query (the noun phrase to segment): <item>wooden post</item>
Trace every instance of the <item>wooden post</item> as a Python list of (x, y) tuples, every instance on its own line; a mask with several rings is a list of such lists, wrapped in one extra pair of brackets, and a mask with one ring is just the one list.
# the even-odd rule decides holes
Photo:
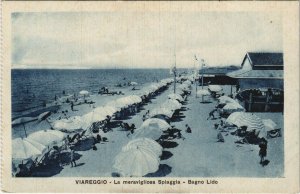
[(250, 93), (249, 100), (248, 111), (251, 112), (252, 106), (252, 102), (253, 98), (252, 100), (253, 96), (253, 95), (254, 94)]

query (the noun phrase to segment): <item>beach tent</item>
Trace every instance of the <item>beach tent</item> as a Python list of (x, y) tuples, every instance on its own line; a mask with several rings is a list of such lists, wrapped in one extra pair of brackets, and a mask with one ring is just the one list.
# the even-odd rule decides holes
[(121, 151), (115, 158), (115, 161), (113, 167), (123, 176), (127, 177), (131, 176), (136, 177), (141, 177), (149, 173), (152, 173), (157, 171), (159, 167), (160, 160), (158, 156), (153, 152), (146, 149), (141, 149), (138, 147), (133, 147), (130, 149), (125, 151)]
[(198, 96), (206, 96), (210, 95), (210, 92), (208, 90), (202, 89), (200, 90), (198, 90), (197, 93)]
[(210, 85), (209, 84), (208, 89), (213, 92), (218, 92), (222, 91), (222, 87), (218, 85)]
[(230, 102), (232, 103), (228, 103), (222, 108), (224, 109), (222, 109), (224, 113), (230, 113), (237, 112), (241, 112), (245, 111), (244, 107), (242, 107), (239, 103), (235, 102)]
[(169, 108), (174, 111), (175, 110), (181, 109), (182, 105), (176, 100), (172, 99), (169, 99), (163, 103), (162, 104), (160, 107), (165, 108)]
[(177, 100), (181, 102), (182, 102), (185, 100), (182, 98), (183, 97), (178, 94), (171, 93), (173, 94), (169, 94), (168, 97), (169, 99), (173, 99)]
[(237, 103), (237, 101), (227, 96), (222, 96), (218, 98), (218, 100), (220, 104), (233, 103)]
[(65, 139), (65, 134), (62, 132), (55, 130), (42, 130), (35, 132), (29, 135), (28, 138), (29, 139), (39, 143), (45, 146), (50, 146), (55, 145), (61, 142)]
[(149, 116), (152, 117), (156, 116), (157, 115), (164, 115), (168, 117), (168, 118), (172, 118), (174, 112), (175, 111), (170, 109), (172, 108), (166, 107), (157, 107), (150, 111)]
[(167, 129), (172, 127), (164, 120), (156, 118), (150, 118), (146, 120), (142, 123), (142, 125), (137, 129), (141, 129), (145, 128), (145, 129), (149, 128), (153, 128), (155, 127), (163, 131), (167, 130)]
[(138, 139), (131, 140), (129, 143), (122, 147), (122, 151), (128, 151), (138, 149), (136, 148), (141, 149), (155, 153), (158, 157), (162, 155), (162, 150), (163, 150), (162, 146), (155, 141), (151, 139), (147, 138), (136, 138)]
[(72, 132), (79, 131), (83, 130), (83, 121), (82, 117), (78, 116), (74, 116), (67, 119), (63, 119), (54, 121), (54, 122), (52, 127), (57, 130), (59, 130), (65, 132)]
[(40, 143), (30, 139), (26, 138), (22, 139), (23, 138), (17, 138), (12, 140), (12, 159), (15, 160), (23, 160), (31, 158), (35, 156), (39, 156), (39, 155), (43, 154), (47, 147), (44, 145)]

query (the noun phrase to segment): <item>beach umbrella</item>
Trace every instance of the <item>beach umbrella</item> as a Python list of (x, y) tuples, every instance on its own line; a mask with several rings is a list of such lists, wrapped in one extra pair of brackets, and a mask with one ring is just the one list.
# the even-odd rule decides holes
[(244, 107), (242, 107), (239, 103), (235, 102), (233, 103), (227, 103), (223, 108), (223, 112), (230, 113), (237, 112), (241, 112), (245, 111)]
[(190, 90), (187, 85), (181, 84), (183, 85), (179, 85), (178, 88), (179, 89), (183, 91), (189, 91)]
[(85, 90), (83, 90), (79, 92), (80, 95), (84, 95), (85, 96), (89, 94), (89, 92)]
[(51, 115), (51, 112), (49, 111), (42, 113), (37, 117), (39, 121), (45, 120), (47, 117)]
[(55, 130), (42, 130), (35, 132), (29, 135), (28, 138), (29, 139), (39, 143), (45, 146), (49, 146), (54, 145), (61, 142), (65, 139), (65, 134), (63, 132)]
[(32, 158), (33, 156), (37, 156), (43, 154), (43, 153), (46, 149), (46, 146), (35, 141), (27, 138), (21, 139), (23, 138), (17, 138), (12, 140), (12, 158), (15, 160), (22, 160)]
[(135, 86), (139, 84), (136, 82), (130, 82), (131, 87), (132, 86)]
[(164, 120), (156, 118), (150, 118), (146, 120), (142, 123), (142, 124), (139, 129), (146, 128), (146, 129), (149, 128), (153, 128), (155, 127), (163, 131), (167, 130), (167, 129), (172, 127)]
[(230, 123), (239, 127), (243, 126), (247, 126), (247, 131), (251, 131), (256, 130), (256, 132), (261, 132), (261, 134), (266, 135), (266, 130), (264, 125), (261, 119), (256, 115), (251, 113), (241, 112), (234, 112), (227, 118), (226, 123)]
[(81, 119), (82, 120), (81, 127), (82, 129), (86, 129), (90, 127), (92, 124), (97, 122), (104, 121), (106, 119), (106, 115), (101, 114), (103, 113), (99, 113), (92, 111), (82, 116)]
[(227, 96), (222, 96), (218, 98), (220, 104), (232, 103), (236, 103), (237, 101)]
[(214, 92), (218, 92), (222, 91), (222, 87), (218, 85), (209, 85), (209, 87), (208, 87), (210, 91)]
[(98, 107), (94, 109), (94, 112), (100, 114), (104, 115), (105, 116), (111, 116), (118, 111), (120, 110), (115, 107), (111, 106), (100, 106), (102, 107)]
[(164, 115), (168, 117), (168, 118), (172, 118), (174, 111), (169, 108), (171, 107), (157, 107), (150, 111), (149, 116), (152, 117), (156, 116), (157, 115)]
[(202, 96), (206, 96), (210, 95), (210, 92), (208, 90), (202, 89), (197, 91), (197, 95)]
[(141, 127), (135, 130), (135, 131), (132, 137), (135, 139), (138, 138), (149, 138), (155, 140), (159, 139), (162, 134), (163, 134), (163, 130), (160, 127), (158, 123), (152, 123), (147, 127)]
[(160, 159), (159, 158), (155, 153), (149, 150), (145, 149), (141, 149), (138, 147), (134, 147), (136, 148), (125, 151), (121, 151), (115, 158), (114, 166), (113, 166), (118, 172), (124, 176), (128, 176), (139, 177), (146, 175), (146, 174), (155, 172), (158, 170), (159, 166)]
[(174, 93), (168, 95), (169, 100), (170, 99), (174, 99), (179, 101), (182, 102), (185, 100), (182, 98), (183, 97), (178, 94), (172, 94)]
[(181, 108), (182, 106), (178, 101), (173, 99), (170, 99), (166, 101), (159, 107), (168, 107), (172, 110), (177, 110)]
[(145, 150), (154, 152), (158, 157), (161, 156), (163, 148), (162, 147), (162, 146), (155, 141), (151, 139), (147, 138), (139, 138), (132, 140), (126, 145), (122, 147), (122, 151), (127, 151), (134, 150), (138, 148), (139, 149), (143, 149)]
[(54, 121), (53, 126), (52, 126), (54, 129), (66, 132), (70, 132), (79, 131), (83, 130), (83, 121), (85, 121), (89, 119), (87, 118), (83, 118), (79, 116), (74, 116), (67, 119), (63, 119)]
[(274, 130), (277, 126), (277, 125), (273, 120), (269, 119), (266, 119), (262, 120), (264, 125), (267, 131), (268, 130), (269, 131), (270, 130)]
[(18, 118), (12, 121), (12, 125), (14, 125), (12, 126), (19, 125), (23, 124), (33, 121), (38, 119), (35, 117), (20, 117), (22, 118)]

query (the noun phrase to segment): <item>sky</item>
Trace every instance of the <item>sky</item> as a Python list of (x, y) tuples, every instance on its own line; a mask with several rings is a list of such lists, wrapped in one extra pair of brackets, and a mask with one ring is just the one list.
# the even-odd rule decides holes
[(283, 48), (282, 25), (282, 17), (279, 13), (243, 12), (135, 12), (59, 12), (39, 13), (30, 12), (26, 13), (12, 13), (12, 68), (19, 68), (170, 68), (176, 62), (177, 67), (181, 68), (200, 66), (199, 62), (195, 60), (195, 54), (199, 60), (203, 58), (207, 66), (240, 65), (246, 52), (282, 52)]

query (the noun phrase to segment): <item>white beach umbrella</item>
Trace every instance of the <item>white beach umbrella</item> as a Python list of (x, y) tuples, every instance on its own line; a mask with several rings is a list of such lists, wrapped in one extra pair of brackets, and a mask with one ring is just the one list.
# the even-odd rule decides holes
[(162, 146), (155, 141), (151, 139), (147, 138), (139, 138), (132, 140), (126, 145), (122, 147), (122, 151), (128, 151), (138, 149), (143, 149), (145, 150), (154, 152), (157, 156), (161, 156), (163, 148), (162, 147)]
[(65, 139), (65, 134), (62, 132), (55, 130), (41, 130), (36, 132), (35, 132), (29, 135), (28, 138), (29, 139), (39, 143), (46, 146), (54, 145), (61, 142)]
[(198, 96), (206, 96), (210, 95), (210, 92), (208, 90), (202, 89), (200, 90), (198, 90), (197, 93)]
[(137, 129), (136, 129), (132, 137), (135, 139), (138, 138), (149, 138), (155, 140), (159, 139), (162, 134), (163, 134), (163, 130), (160, 128), (158, 123), (152, 123), (154, 124), (150, 124), (149, 127), (141, 127)]
[(222, 91), (222, 87), (218, 85), (209, 85), (209, 87), (208, 87), (210, 91), (214, 92), (218, 92)]
[(35, 141), (27, 138), (21, 139), (23, 138), (17, 138), (12, 140), (12, 158), (15, 160), (22, 160), (32, 158), (33, 156), (37, 156), (43, 154), (43, 153), (46, 149), (46, 146)]
[(17, 119), (16, 119), (12, 121), (12, 125), (18, 125), (22, 124), (36, 120), (38, 119), (35, 117), (22, 117)]
[(251, 131), (256, 130), (256, 132), (261, 132), (261, 134), (266, 135), (266, 130), (264, 125), (261, 119), (256, 115), (251, 113), (239, 112), (234, 112), (227, 118), (226, 122), (229, 123), (230, 123), (239, 127), (243, 126), (247, 126), (247, 131)]
[(131, 87), (132, 86), (135, 86), (139, 84), (136, 82), (130, 82)]
[(179, 84), (178, 89), (185, 91), (189, 91), (190, 90), (187, 85), (183, 84), (181, 85), (180, 86)]
[(111, 116), (118, 111), (120, 110), (116, 108), (111, 106), (100, 106), (102, 107), (98, 107), (94, 109), (94, 112), (105, 116)]
[(51, 112), (49, 111), (42, 113), (37, 117), (39, 121), (46, 119), (49, 115), (50, 117)]
[(85, 96), (89, 95), (89, 92), (85, 90), (83, 90), (79, 92), (80, 95), (84, 95)]
[(142, 124), (139, 129), (145, 128), (145, 129), (149, 128), (153, 128), (155, 127), (161, 130), (162, 131), (164, 131), (171, 127), (166, 121), (161, 119), (155, 118), (150, 118), (146, 120), (142, 123)]
[(173, 94), (169, 94), (168, 97), (169, 99), (173, 99), (177, 100), (181, 102), (182, 102), (185, 100), (182, 98), (183, 97), (178, 94), (171, 93)]
[(99, 113), (92, 111), (86, 114), (81, 117), (82, 121), (82, 128), (85, 129), (89, 128), (92, 124), (97, 122), (104, 121), (106, 119), (106, 115), (101, 114), (103, 113)]
[(70, 132), (79, 131), (83, 130), (83, 121), (82, 117), (78, 116), (74, 116), (67, 119), (63, 119), (54, 121), (53, 126), (54, 129), (59, 130), (65, 132)]
[(176, 110), (181, 109), (182, 105), (176, 100), (172, 99), (169, 99), (163, 103), (160, 107), (166, 107), (166, 108), (168, 107), (172, 110)]
[(233, 103), (228, 103), (223, 107), (223, 111), (227, 113), (240, 112), (241, 112), (245, 111), (244, 107), (242, 107), (239, 103), (235, 102), (234, 103), (232, 102)]
[(175, 110), (172, 110), (168, 107), (157, 107), (150, 111), (149, 116), (152, 117), (156, 116), (157, 115), (164, 115), (170, 118), (172, 118), (174, 111)]
[(262, 120), (262, 121), (266, 129), (266, 130), (270, 131), (268, 130), (274, 130), (277, 126), (277, 125), (273, 120), (269, 119), (266, 119)]
[(218, 98), (220, 104), (233, 103), (237, 103), (237, 101), (227, 96), (222, 96)]
[(138, 147), (134, 148), (136, 149), (131, 149), (127, 151), (123, 151), (117, 155), (115, 159), (114, 166), (113, 166), (118, 172), (124, 176), (128, 176), (139, 177), (146, 175), (146, 174), (155, 172), (158, 170), (159, 166), (160, 159), (159, 158), (155, 153), (146, 149), (141, 149)]

